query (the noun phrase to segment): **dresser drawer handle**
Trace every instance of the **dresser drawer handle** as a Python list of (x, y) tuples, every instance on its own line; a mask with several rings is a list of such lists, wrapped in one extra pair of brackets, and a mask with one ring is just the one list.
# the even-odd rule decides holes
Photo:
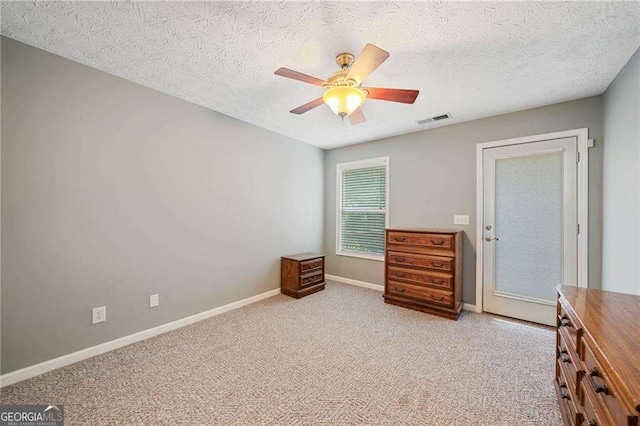
[(431, 299), (439, 301), (443, 301), (444, 300), (444, 296), (438, 297), (431, 295)]
[(602, 393), (608, 396), (609, 392), (608, 388), (606, 384), (598, 384), (597, 386), (593, 380), (593, 377), (601, 377), (599, 370), (597, 367), (593, 367), (589, 369), (589, 380), (596, 393)]
[(395, 257), (395, 261), (398, 262), (404, 262), (405, 260), (405, 258), (403, 257)]
[(596, 420), (595, 419), (591, 419), (588, 421), (588, 425), (591, 426), (597, 426), (598, 424)]
[(444, 245), (445, 240), (430, 240), (431, 244), (434, 245), (439, 246)]
[(395, 271), (394, 276), (399, 277), (401, 278), (406, 276), (406, 274), (404, 273), (396, 272)]
[(404, 293), (406, 289), (402, 288), (395, 287), (396, 292), (403, 293)]
[[(571, 364), (571, 360), (569, 356), (566, 354), (561, 354), (560, 358), (563, 363), (567, 363)], [(567, 355), (568, 356), (563, 356), (563, 355)]]
[(561, 320), (561, 325), (565, 327), (571, 327), (571, 322), (565, 317), (564, 316)]
[(559, 353), (561, 354), (559, 355), (568, 354), (567, 350), (565, 349), (560, 349)]
[(609, 393), (608, 388), (605, 384), (595, 385), (595, 392), (598, 393), (602, 393), (606, 395), (610, 394)]
[(560, 392), (563, 399), (571, 400), (570, 396), (569, 394), (565, 392), (565, 390), (567, 387), (566, 383), (565, 382), (561, 382), (559, 385), (560, 389)]
[(438, 268), (440, 268), (444, 266), (444, 262), (440, 263), (432, 263), (432, 266)]
[(404, 242), (406, 238), (404, 237), (394, 237), (395, 241), (400, 242)]

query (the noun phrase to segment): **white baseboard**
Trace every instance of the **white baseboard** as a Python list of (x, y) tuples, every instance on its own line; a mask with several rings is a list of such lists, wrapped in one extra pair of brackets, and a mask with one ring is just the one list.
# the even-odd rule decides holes
[(463, 305), (463, 309), (472, 312), (480, 313), (483, 311), (476, 306), (477, 305), (472, 304), (464, 303)]
[(280, 294), (280, 287), (261, 294), (247, 298), (184, 318), (136, 333), (75, 352), (11, 372), (0, 376), (0, 387), (7, 386), (45, 373), (112, 350), (134, 343), (210, 318), (248, 305), (273, 296)]
[[(351, 285), (367, 288), (379, 291), (384, 291), (384, 286), (366, 282), (347, 278), (342, 277), (329, 274), (325, 274), (325, 278), (328, 280), (332, 280)], [(463, 305), (463, 309), (468, 311), (475, 312), (483, 312), (478, 309), (476, 305), (465, 303)]]
[(375, 290), (383, 292), (384, 290), (384, 286), (357, 280), (346, 278), (328, 274), (324, 274), (326, 279), (336, 281), (347, 284), (366, 288)]

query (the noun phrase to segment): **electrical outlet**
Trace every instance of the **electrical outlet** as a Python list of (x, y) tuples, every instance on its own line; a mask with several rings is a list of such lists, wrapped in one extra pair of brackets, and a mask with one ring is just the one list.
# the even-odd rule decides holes
[(454, 224), (459, 225), (469, 225), (469, 216), (467, 215), (454, 215)]
[(150, 296), (150, 307), (155, 307), (159, 306), (159, 295), (157, 294), (155, 294)]
[(96, 324), (98, 323), (105, 322), (106, 320), (106, 306), (102, 306), (102, 307), (93, 308), (92, 311), (92, 324)]

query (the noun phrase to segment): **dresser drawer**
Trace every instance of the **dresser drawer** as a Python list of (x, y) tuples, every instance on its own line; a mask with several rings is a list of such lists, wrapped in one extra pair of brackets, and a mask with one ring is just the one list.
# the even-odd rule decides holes
[(419, 285), (426, 285), (446, 290), (450, 290), (452, 287), (452, 275), (443, 273), (433, 272), (422, 270), (409, 269), (390, 266), (388, 269), (388, 275), (389, 279), (404, 281)]
[(400, 252), (388, 251), (388, 263), (393, 264), (407, 266), (413, 266), (448, 272), (452, 271), (453, 266), (453, 262), (452, 258), (425, 255), (404, 253)]
[(321, 283), (323, 280), (323, 271), (321, 270), (316, 270), (318, 271), (311, 272), (300, 276), (300, 286), (306, 286), (318, 283)]
[(388, 289), (389, 293), (399, 296), (417, 299), (426, 302), (450, 307), (453, 306), (453, 296), (452, 292), (448, 292), (399, 282), (389, 280), (388, 285)]
[(602, 404), (607, 410), (609, 414), (616, 424), (625, 425), (630, 424), (629, 419), (634, 417), (634, 413), (625, 410), (622, 403), (619, 399), (616, 390), (612, 388), (611, 379), (598, 361), (596, 357), (590, 341), (583, 339), (582, 352), (582, 357), (586, 370), (583, 382), (584, 386), (590, 390), (594, 399)]
[(407, 233), (392, 231), (388, 232), (388, 243), (406, 246), (414, 246), (432, 248), (451, 249), (453, 244), (453, 236), (449, 235), (430, 234), (418, 233)]
[(570, 341), (573, 347), (576, 352), (578, 348), (578, 343), (583, 331), (580, 324), (562, 302), (562, 299), (560, 299), (559, 308), (560, 308), (560, 312), (558, 316), (558, 328), (562, 328), (566, 331)]
[(564, 376), (560, 375), (554, 382), (559, 403), (564, 407), (567, 414), (572, 425), (581, 425), (583, 420), (583, 415), (581, 410), (579, 407), (580, 403), (576, 393), (570, 390), (570, 385)]
[(584, 370), (577, 353), (570, 341), (570, 337), (564, 328), (558, 328), (558, 362), (564, 369), (573, 386), (572, 391), (578, 394), (579, 390), (578, 385), (584, 374)]
[(300, 268), (302, 273), (313, 270), (322, 268), (324, 263), (323, 258), (316, 258), (318, 259), (313, 259), (301, 262), (300, 263)]
[[(602, 410), (597, 402), (594, 394), (583, 381), (580, 385), (581, 390), (580, 395), (581, 404), (583, 409), (585, 419), (584, 420), (584, 424), (590, 426), (612, 426), (616, 425), (605, 410)], [(619, 425), (624, 425), (627, 423), (623, 423)]]

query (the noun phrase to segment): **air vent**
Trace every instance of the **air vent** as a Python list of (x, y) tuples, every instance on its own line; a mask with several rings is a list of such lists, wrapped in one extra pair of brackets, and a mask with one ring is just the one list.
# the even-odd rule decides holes
[(417, 121), (417, 123), (421, 125), (443, 120), (451, 118), (451, 114), (447, 113), (445, 114), (444, 114), (425, 119)]
[(431, 118), (435, 121), (437, 121), (450, 118), (450, 116), (447, 112), (447, 114), (445, 114), (433, 117)]

